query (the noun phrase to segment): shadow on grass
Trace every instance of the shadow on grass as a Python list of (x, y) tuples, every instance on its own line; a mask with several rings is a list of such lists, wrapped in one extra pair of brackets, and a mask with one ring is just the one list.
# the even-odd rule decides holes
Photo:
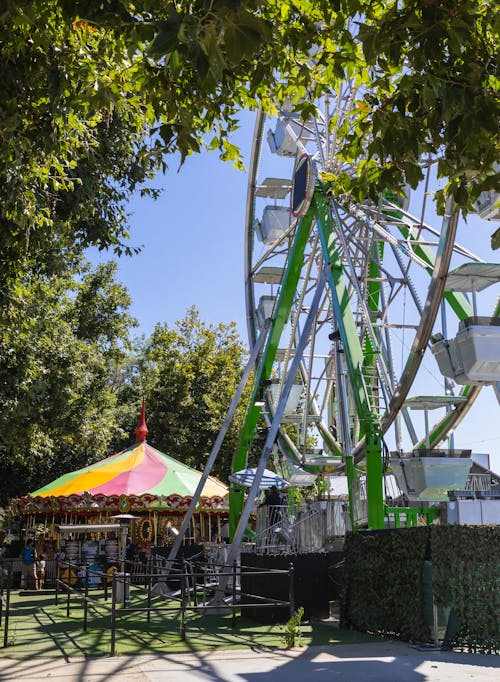
[[(162, 612), (157, 609), (168, 604), (165, 599), (157, 598), (154, 603), (149, 624), (145, 612), (117, 611), (116, 654), (127, 655), (208, 652), (212, 651), (250, 648), (256, 651), (277, 650), (283, 647), (283, 626), (258, 624), (245, 618), (238, 617), (233, 630), (231, 616), (211, 615), (202, 615), (188, 611), (186, 621), (186, 641), (181, 641), (179, 611)], [(39, 593), (26, 595), (13, 594), (9, 634), (9, 647), (1, 650), (0, 656), (12, 658), (45, 657), (61, 657), (66, 661), (73, 657), (96, 657), (109, 656), (111, 647), (110, 614), (99, 606), (104, 605), (102, 593), (97, 592), (92, 595), (96, 598), (96, 603), (89, 606), (87, 631), (83, 633), (83, 602), (72, 597), (69, 617), (66, 616), (66, 597), (62, 596), (56, 606), (54, 597)], [(302, 625), (302, 639), (305, 646), (380, 640), (371, 636), (337, 629), (320, 623)], [(144, 608), (146, 603), (140, 594), (132, 595), (132, 605)]]

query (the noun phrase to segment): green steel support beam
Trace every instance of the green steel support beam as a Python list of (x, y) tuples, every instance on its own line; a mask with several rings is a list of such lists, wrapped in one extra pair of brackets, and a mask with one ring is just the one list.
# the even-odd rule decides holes
[(382, 529), (385, 525), (383, 478), (382, 439), (378, 428), (374, 428), (367, 438), (366, 445), (366, 488), (368, 512), (368, 525), (370, 529)]
[[(367, 441), (366, 459), (367, 463), (367, 487), (368, 523), (370, 528), (384, 528), (385, 522), (384, 507), (382, 439), (378, 429)], [(381, 284), (379, 280), (380, 272), (377, 263), (383, 254), (383, 244), (374, 243), (373, 248), (373, 258), (370, 262), (368, 269), (369, 281), (367, 285), (368, 289), (368, 306), (371, 313), (372, 323), (379, 309)], [(366, 333), (364, 341), (364, 368), (369, 367), (373, 370), (376, 366), (376, 350), (373, 346), (370, 335)], [(376, 397), (370, 383), (366, 381), (368, 396), (371, 402), (373, 411), (377, 411)]]
[[(232, 464), (232, 473), (246, 467), (248, 453), (251, 447), (255, 434), (259, 417), (261, 413), (261, 407), (255, 405), (263, 381), (269, 379), (283, 329), (289, 317), (303, 264), (305, 248), (314, 216), (311, 208), (297, 224), (293, 242), (289, 255), (279, 295), (271, 325), (268, 339), (255, 374), (254, 390), (249, 403)], [(232, 538), (243, 508), (244, 498), (244, 491), (233, 485), (230, 490), (230, 537)]]
[[(355, 320), (344, 276), (344, 268), (337, 245), (330, 210), (322, 188), (318, 187), (314, 195), (313, 204), (315, 208), (317, 225), (324, 256), (330, 264), (330, 286), (333, 310), (344, 352), (344, 357), (354, 400), (362, 431), (366, 438), (368, 524), (370, 529), (380, 529), (384, 527), (383, 470), (382, 455), (382, 441), (377, 418), (372, 409), (364, 384), (362, 373), (365, 362), (365, 356), (359, 339)], [(353, 463), (349, 461), (352, 457), (346, 457), (346, 473), (348, 477), (351, 511), (354, 505), (352, 494), (355, 473)]]

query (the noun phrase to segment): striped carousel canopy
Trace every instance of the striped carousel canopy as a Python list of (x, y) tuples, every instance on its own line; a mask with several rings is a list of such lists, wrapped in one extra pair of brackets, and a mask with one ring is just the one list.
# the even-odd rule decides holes
[[(116, 495), (141, 495), (147, 493), (159, 496), (168, 496), (174, 494), (182, 496), (193, 495), (201, 477), (201, 472), (187, 466), (154, 448), (145, 442), (138, 442), (121, 452), (82, 469), (64, 475), (30, 494), (33, 497), (66, 496), (88, 492), (92, 495), (103, 494), (107, 496)], [(227, 487), (216, 478), (209, 477), (201, 494), (207, 497), (217, 496), (224, 497), (228, 491)]]
[[(148, 494), (158, 496), (178, 495), (184, 497), (194, 495), (202, 473), (157, 450), (146, 442), (147, 429), (145, 421), (143, 404), (141, 418), (136, 431), (137, 441), (125, 450), (84, 468), (64, 475), (30, 494), (31, 497), (69, 496), (75, 494), (83, 494), (112, 496)], [(210, 497), (224, 497), (228, 492), (228, 487), (214, 477), (208, 477), (201, 496)]]

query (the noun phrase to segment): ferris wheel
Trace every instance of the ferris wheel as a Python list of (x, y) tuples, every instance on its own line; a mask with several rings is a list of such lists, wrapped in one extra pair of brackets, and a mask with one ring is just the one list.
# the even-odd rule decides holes
[[(433, 158), (423, 162), (424, 186), (413, 193), (386, 190), (376, 203), (369, 200), (359, 203), (333, 196), (323, 176), (350, 170), (338, 160), (337, 149), (357, 92), (348, 83), (343, 89), (318, 103), (316, 116), (304, 120), (286, 105), (272, 121), (261, 112), (257, 115), (249, 172), (245, 233), (245, 290), (249, 347), (254, 348), (262, 334), (266, 337), (255, 374), (252, 399), (242, 431), (233, 469), (242, 468), (261, 413), (277, 435), (273, 445), (291, 462), (308, 472), (326, 474), (345, 472), (351, 479), (356, 476), (356, 467), (367, 464), (374, 502), (370, 527), (382, 527), (384, 498), (382, 489), (383, 463), (390, 453), (436, 449), (448, 439), (467, 414), (483, 386), (500, 381), (500, 354), (490, 349), (500, 341), (494, 326), (500, 311), (498, 303), (486, 318), (478, 318), (475, 295), (484, 287), (500, 280), (499, 266), (483, 262), (482, 258), (458, 241), (459, 215), (449, 200), (444, 217), (429, 216), (432, 203), (429, 193), (435, 171)], [(478, 327), (488, 326), (488, 340), (471, 354), (460, 340), (446, 338), (460, 326), (472, 345), (480, 338)], [(429, 421), (428, 411), (442, 408), (435, 422)]]

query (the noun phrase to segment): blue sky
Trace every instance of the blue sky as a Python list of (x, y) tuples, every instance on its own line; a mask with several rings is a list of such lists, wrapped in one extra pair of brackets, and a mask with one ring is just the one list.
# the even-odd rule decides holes
[[(131, 245), (143, 247), (138, 256), (119, 259), (118, 277), (128, 288), (133, 300), (131, 312), (139, 321), (138, 334), (150, 334), (157, 321), (172, 324), (183, 317), (187, 309), (194, 304), (205, 322), (212, 323), (236, 321), (241, 337), (246, 341), (244, 289), (244, 228), (247, 175), (220, 161), (217, 154), (212, 152), (189, 157), (178, 173), (178, 159), (171, 157), (167, 174), (157, 178), (155, 185), (164, 188), (163, 194), (156, 202), (146, 198), (134, 200), (131, 205)], [(456, 447), (472, 448), (474, 452), (491, 452), (496, 469), (500, 471), (500, 407), (491, 388), (486, 387), (466, 419), (456, 432)], [(491, 263), (498, 259), (498, 255), (488, 249), (489, 236), (496, 225), (472, 217), (466, 231), (470, 247)], [(242, 126), (232, 139), (242, 150), (245, 162), (249, 161), (254, 115), (242, 113)], [(492, 299), (500, 294), (499, 285), (490, 293), (487, 314), (491, 311)], [(485, 248), (478, 252), (478, 240)]]
[[(191, 305), (196, 305), (204, 321), (211, 323), (236, 321), (241, 335), (246, 339), (244, 295), (244, 220), (247, 177), (245, 173), (234, 169), (231, 164), (220, 161), (216, 152), (190, 156), (178, 173), (178, 158), (170, 158), (168, 173), (164, 176), (160, 175), (154, 185), (164, 188), (160, 200), (138, 199), (131, 204), (131, 245), (144, 247), (139, 255), (119, 260), (119, 278), (128, 286), (134, 301), (131, 311), (140, 323), (138, 333), (150, 334), (156, 322), (172, 323), (183, 316)], [(240, 146), (247, 159), (250, 151), (253, 116), (244, 113), (245, 126), (235, 134), (234, 142)]]

